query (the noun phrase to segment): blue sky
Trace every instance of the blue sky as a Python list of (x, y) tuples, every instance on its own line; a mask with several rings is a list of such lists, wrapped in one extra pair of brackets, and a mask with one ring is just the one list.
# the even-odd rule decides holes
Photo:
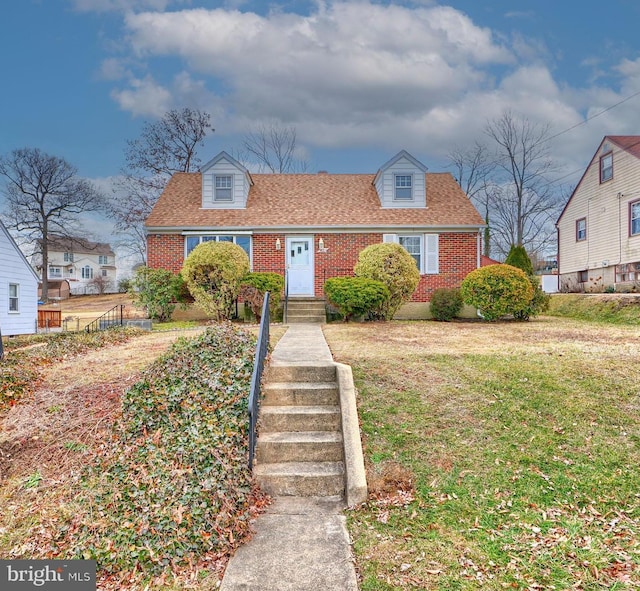
[[(2, 89), (0, 93), (0, 154), (21, 147), (37, 147), (77, 165), (80, 174), (106, 185), (121, 169), (126, 140), (136, 138), (144, 121), (153, 121), (168, 109), (192, 106), (211, 112), (215, 131), (201, 154), (204, 162), (221, 150), (237, 149), (243, 133), (267, 121), (296, 126), (301, 155), (310, 162), (310, 171), (371, 172), (404, 147), (434, 171), (444, 170), (447, 153), (455, 146), (483, 139), (482, 127), (507, 107), (560, 133), (640, 90), (640, 4), (635, 0), (561, 0), (460, 0), (392, 3), (365, 1), (292, 2), (169, 0), (22, 0), (6, 3), (0, 21)], [(640, 134), (640, 96), (636, 97), (553, 140), (551, 149), (567, 182), (576, 182), (604, 134)]]

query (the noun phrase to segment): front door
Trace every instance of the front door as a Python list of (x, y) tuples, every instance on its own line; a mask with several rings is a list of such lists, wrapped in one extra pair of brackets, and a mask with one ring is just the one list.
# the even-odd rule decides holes
[(288, 294), (291, 296), (314, 296), (314, 268), (313, 245), (313, 237), (287, 237), (286, 242), (287, 254), (288, 284)]

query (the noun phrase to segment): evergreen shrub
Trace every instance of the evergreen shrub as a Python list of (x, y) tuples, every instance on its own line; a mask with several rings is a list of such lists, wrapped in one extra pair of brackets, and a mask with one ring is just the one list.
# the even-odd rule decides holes
[(433, 318), (439, 321), (449, 321), (458, 316), (464, 304), (460, 290), (455, 288), (439, 288), (434, 291), (431, 297), (430, 304), (430, 311)]
[(366, 315), (375, 310), (380, 308), (389, 297), (389, 290), (383, 282), (361, 277), (337, 277), (328, 279), (324, 285), (324, 291), (328, 301), (340, 311), (345, 321), (349, 321), (353, 318)]
[(530, 280), (522, 270), (510, 265), (500, 264), (480, 268), (473, 271), (466, 276), (461, 285), (461, 294), (465, 303), (478, 308), (485, 320), (494, 321), (510, 314), (514, 314), (526, 308), (531, 302), (534, 295), (534, 290)]

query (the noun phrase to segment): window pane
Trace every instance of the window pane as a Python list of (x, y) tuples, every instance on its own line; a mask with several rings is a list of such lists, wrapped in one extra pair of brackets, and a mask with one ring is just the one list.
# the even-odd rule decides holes
[(18, 297), (18, 285), (16, 284), (9, 284), (9, 297), (14, 298)]
[(602, 157), (600, 161), (601, 167), (601, 182), (603, 182), (612, 179), (613, 157), (611, 153), (607, 155)]
[(640, 234), (640, 201), (635, 203), (631, 204), (630, 213), (631, 211), (631, 234), (633, 235)]
[(202, 236), (201, 239), (202, 242), (215, 241), (217, 240), (217, 237), (215, 236)]
[(250, 245), (251, 241), (249, 236), (237, 236), (236, 239), (236, 244), (242, 248), (246, 252), (249, 257), (250, 255)]
[(186, 251), (187, 257), (191, 252), (200, 242), (200, 237), (198, 236), (187, 236), (186, 239)]
[(217, 238), (219, 242), (232, 242), (234, 241), (233, 236), (218, 236)]
[(412, 256), (416, 262), (417, 268), (421, 270), (421, 240), (419, 236), (399, 236), (398, 239), (399, 244), (405, 248)]
[(412, 199), (412, 175), (395, 175), (395, 199)]

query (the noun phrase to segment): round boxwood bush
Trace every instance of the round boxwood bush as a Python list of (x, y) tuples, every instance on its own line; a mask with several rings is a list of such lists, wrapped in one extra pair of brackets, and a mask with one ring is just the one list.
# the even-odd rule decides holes
[(461, 294), (465, 303), (477, 308), (485, 319), (493, 321), (510, 314), (514, 314), (528, 306), (533, 298), (534, 290), (528, 277), (522, 270), (509, 265), (503, 264), (499, 265), (492, 265), (474, 270), (466, 276), (461, 285)]
[(337, 308), (343, 316), (346, 322), (355, 317), (363, 316), (380, 307), (389, 297), (389, 291), (384, 283), (363, 277), (337, 277), (328, 279), (324, 285), (324, 292), (329, 302)]
[(191, 252), (184, 262), (181, 274), (197, 305), (206, 313), (220, 320), (230, 318), (233, 310), (233, 304), (239, 293), (242, 281), (249, 271), (250, 265), (248, 256), (242, 248), (233, 243), (209, 241), (200, 244)]
[(430, 304), (430, 311), (433, 318), (439, 321), (449, 321), (458, 316), (463, 306), (463, 301), (460, 289), (452, 288), (439, 288), (434, 291), (431, 297)]
[(371, 245), (360, 252), (358, 260), (354, 268), (355, 276), (376, 280), (384, 283), (389, 291), (389, 298), (375, 309), (371, 311), (370, 316), (375, 319), (391, 319), (400, 306), (411, 297), (420, 280), (420, 273), (412, 256), (401, 246), (395, 243), (382, 243)]

